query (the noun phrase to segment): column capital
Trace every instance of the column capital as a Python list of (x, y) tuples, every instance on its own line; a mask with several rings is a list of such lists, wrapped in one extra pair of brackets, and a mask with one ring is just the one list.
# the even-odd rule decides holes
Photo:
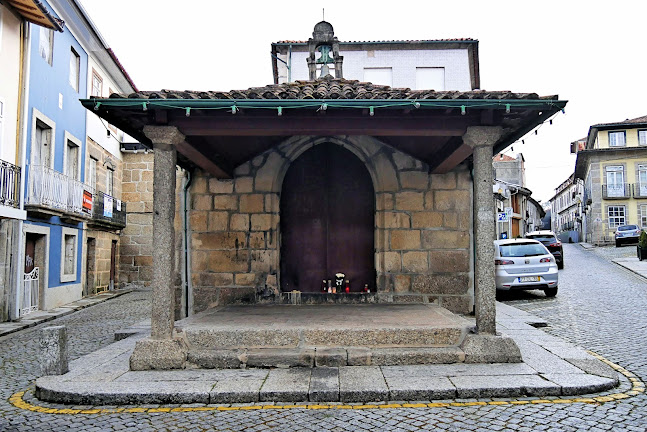
[(154, 147), (165, 147), (171, 149), (167, 147), (174, 147), (185, 140), (185, 136), (174, 126), (158, 126), (146, 125), (143, 130), (144, 134), (152, 141)]
[(464, 143), (473, 148), (484, 146), (488, 146), (492, 147), (502, 135), (503, 131), (502, 127), (498, 126), (469, 126), (462, 138)]

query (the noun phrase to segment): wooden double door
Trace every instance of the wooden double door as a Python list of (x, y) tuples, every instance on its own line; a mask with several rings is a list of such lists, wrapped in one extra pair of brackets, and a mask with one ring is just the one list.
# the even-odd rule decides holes
[(323, 280), (334, 280), (336, 272), (344, 273), (350, 282), (351, 291), (358, 292), (367, 284), (372, 292), (375, 288), (374, 245), (375, 195), (370, 175), (363, 163), (351, 152), (335, 144), (325, 143), (316, 146), (302, 154), (290, 167), (284, 179), (281, 197), (281, 287), (283, 291), (319, 292)]

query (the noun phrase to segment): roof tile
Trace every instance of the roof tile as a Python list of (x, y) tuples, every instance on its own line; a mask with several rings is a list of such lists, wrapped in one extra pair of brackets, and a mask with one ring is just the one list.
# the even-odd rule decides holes
[(504, 99), (555, 100), (558, 96), (548, 96), (540, 97), (535, 93), (515, 93), (508, 91), (496, 91), (490, 92), (483, 90), (469, 91), (465, 92), (456, 91), (414, 90), (407, 88), (395, 88), (356, 80), (338, 79), (329, 76), (313, 81), (298, 81), (289, 83), (268, 85), (264, 87), (255, 87), (244, 90), (232, 90), (227, 92), (217, 91), (175, 91), (171, 90), (149, 91), (140, 91), (126, 95), (120, 94), (112, 94), (110, 98), (168, 99), (376, 99), (380, 100), (399, 99), (423, 100), (428, 99)]

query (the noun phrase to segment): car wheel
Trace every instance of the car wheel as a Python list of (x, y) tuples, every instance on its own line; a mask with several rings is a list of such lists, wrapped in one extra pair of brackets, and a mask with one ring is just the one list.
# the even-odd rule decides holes
[(620, 247), (621, 244), (619, 240), (616, 240), (615, 242), (615, 246), (618, 247)]
[(564, 264), (563, 260), (557, 263), (557, 265), (558, 269), (562, 269), (564, 268)]
[(555, 297), (558, 291), (558, 288), (546, 288), (544, 290), (546, 297)]

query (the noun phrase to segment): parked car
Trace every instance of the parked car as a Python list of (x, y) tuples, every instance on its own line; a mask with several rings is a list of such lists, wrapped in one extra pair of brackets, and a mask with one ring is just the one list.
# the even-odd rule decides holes
[(558, 290), (558, 269), (554, 257), (544, 245), (536, 240), (519, 238), (517, 239), (495, 240), (495, 273), (496, 289), (501, 290), (526, 290), (535, 289), (544, 290), (546, 297), (554, 297)]
[(555, 258), (557, 265), (559, 269), (564, 269), (564, 256), (562, 244), (560, 240), (556, 236), (554, 232), (546, 230), (540, 230), (527, 233), (525, 237), (527, 238), (536, 240), (540, 242), (552, 253)]
[(615, 244), (617, 248), (623, 243), (637, 243), (639, 239), (641, 228), (636, 225), (622, 225), (617, 227), (615, 234)]

